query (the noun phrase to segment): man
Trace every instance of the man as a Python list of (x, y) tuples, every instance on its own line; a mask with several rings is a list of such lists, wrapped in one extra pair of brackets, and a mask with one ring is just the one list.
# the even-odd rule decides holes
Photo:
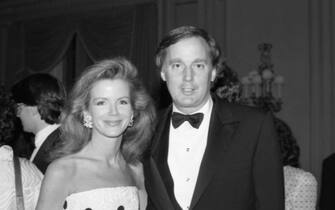
[(40, 170), (44, 174), (49, 162), (48, 155), (54, 144), (58, 141), (60, 136), (59, 125), (58, 125), (60, 113), (64, 103), (65, 93), (64, 88), (60, 81), (48, 74), (39, 73), (37, 74), (33, 74), (16, 83), (12, 88), (13, 97), (17, 105), (17, 115), (21, 120), (24, 131), (35, 134), (35, 148), (30, 158), (30, 159)]
[(170, 210), (177, 209), (208, 210), (214, 209), (235, 210), (251, 210), (255, 209), (266, 210), (284, 210), (284, 191), (282, 165), (280, 159), (280, 152), (271, 115), (249, 107), (227, 104), (215, 97), (210, 95), (210, 87), (220, 69), (220, 51), (214, 39), (204, 30), (190, 26), (184, 26), (172, 30), (161, 42), (156, 53), (156, 63), (161, 72), (161, 77), (166, 83), (174, 103), (159, 115), (158, 124), (149, 154), (144, 161), (144, 168), (146, 184), (148, 195), (148, 209)]
[(319, 204), (320, 210), (334, 210), (335, 208), (335, 200), (334, 202), (335, 194), (335, 153), (334, 153), (330, 155), (323, 161), (322, 170), (321, 186)]

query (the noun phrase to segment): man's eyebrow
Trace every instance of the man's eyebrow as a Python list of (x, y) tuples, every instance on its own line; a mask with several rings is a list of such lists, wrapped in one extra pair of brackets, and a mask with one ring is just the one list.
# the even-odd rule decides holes
[(125, 99), (130, 99), (130, 96), (123, 96), (119, 98), (118, 99), (118, 100)]
[(203, 62), (207, 64), (209, 63), (208, 59), (198, 58), (199, 59), (195, 59), (192, 63), (201, 62)]
[(168, 64), (174, 63), (177, 62), (182, 62), (182, 60), (178, 58), (174, 58), (170, 60), (168, 60)]

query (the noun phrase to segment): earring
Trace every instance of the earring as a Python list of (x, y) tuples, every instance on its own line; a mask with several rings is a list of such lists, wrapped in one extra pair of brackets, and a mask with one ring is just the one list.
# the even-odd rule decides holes
[(131, 127), (133, 126), (134, 122), (133, 116), (131, 116), (131, 118), (129, 122), (128, 126)]
[(93, 127), (92, 118), (91, 116), (85, 113), (84, 114), (83, 116), (84, 120), (83, 118), (84, 123), (83, 121), (84, 126), (88, 128), (92, 128)]

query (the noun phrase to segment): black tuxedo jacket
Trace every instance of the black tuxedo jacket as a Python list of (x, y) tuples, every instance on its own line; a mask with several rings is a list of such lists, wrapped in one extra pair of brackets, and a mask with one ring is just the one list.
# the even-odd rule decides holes
[(59, 141), (60, 137), (60, 131), (58, 127), (56, 130), (51, 133), (43, 143), (37, 153), (34, 159), (33, 158), (33, 162), (44, 175), (47, 168), (50, 163), (49, 158), (48, 160), (49, 153), (53, 148), (56, 142), (57, 143)]
[(320, 193), (320, 197), (319, 204), (320, 210), (334, 210), (335, 208), (335, 157), (335, 153), (328, 157), (323, 161), (322, 170), (321, 188)]
[[(224, 103), (215, 97), (210, 123), (207, 145), (201, 164), (196, 185), (190, 207), (193, 210), (209, 210), (213, 209), (232, 210), (284, 210), (284, 197), (283, 170), (280, 158), (280, 150), (275, 131), (271, 114), (266, 114), (253, 108), (242, 106)], [(171, 112), (171, 106), (159, 115), (158, 126), (154, 135), (152, 145), (150, 151), (144, 160), (145, 183), (148, 194), (148, 203), (147, 210), (168, 210), (181, 209), (176, 201), (173, 190), (173, 180), (170, 173), (167, 161), (169, 138), (168, 140)]]

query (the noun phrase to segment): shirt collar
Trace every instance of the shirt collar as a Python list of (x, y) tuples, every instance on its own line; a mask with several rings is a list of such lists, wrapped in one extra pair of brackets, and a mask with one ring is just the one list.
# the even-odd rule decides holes
[(35, 138), (35, 147), (38, 148), (39, 148), (50, 134), (60, 126), (59, 124), (52, 124), (54, 125), (49, 125), (44, 128), (36, 133)]

